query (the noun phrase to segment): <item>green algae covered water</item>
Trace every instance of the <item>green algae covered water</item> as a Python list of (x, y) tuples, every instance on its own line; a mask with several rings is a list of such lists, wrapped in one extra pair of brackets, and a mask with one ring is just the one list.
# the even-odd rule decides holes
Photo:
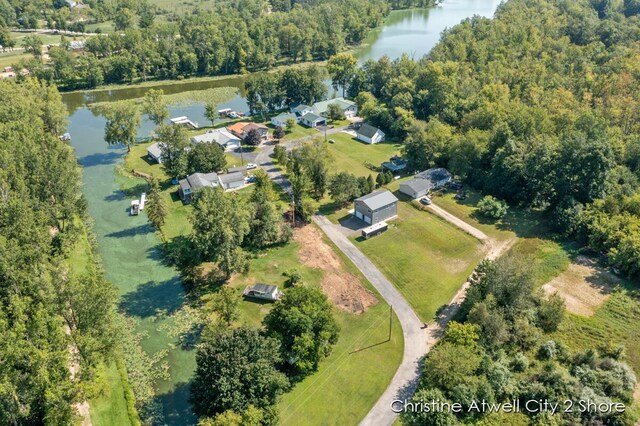
[[(120, 147), (109, 147), (104, 140), (105, 119), (88, 108), (89, 103), (119, 100), (140, 97), (151, 87), (64, 94), (63, 99), (70, 112), (69, 130), (78, 160), (84, 169), (84, 181), (83, 192), (87, 200), (107, 278), (118, 288), (121, 296), (120, 309), (139, 321), (139, 331), (149, 336), (143, 342), (143, 348), (150, 354), (167, 349), (170, 379), (157, 382), (158, 391), (157, 400), (163, 407), (164, 423), (170, 425), (184, 425), (195, 424), (197, 420), (191, 411), (189, 401), (189, 383), (195, 368), (195, 350), (182, 348), (175, 339), (162, 330), (167, 316), (181, 307), (185, 296), (179, 277), (175, 269), (164, 264), (161, 255), (161, 242), (149, 223), (145, 214), (133, 217), (127, 213), (133, 196), (126, 196), (121, 186), (132, 184), (116, 173), (116, 166), (122, 162), (127, 149)], [(492, 16), (500, 0), (446, 0), (442, 6), (426, 10), (393, 11), (381, 30), (373, 33), (358, 54), (360, 61), (378, 58), (386, 54), (393, 59), (405, 53), (417, 58), (427, 53), (438, 41), (441, 31), (456, 24), (461, 20), (474, 15)], [(248, 109), (242, 90), (243, 78), (230, 78), (206, 82), (183, 82), (160, 86), (167, 94), (218, 87), (238, 87), (238, 96), (218, 106), (243, 111)], [(190, 106), (171, 109), (171, 116), (188, 115), (192, 120), (202, 123), (206, 122), (203, 105), (195, 104)], [(143, 137), (153, 129), (153, 125), (144, 120), (138, 134)], [(144, 189), (139, 188), (133, 192), (137, 198)]]

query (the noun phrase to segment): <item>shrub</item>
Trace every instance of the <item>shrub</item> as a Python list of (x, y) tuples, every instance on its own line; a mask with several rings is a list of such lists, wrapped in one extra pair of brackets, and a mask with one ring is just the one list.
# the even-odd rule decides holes
[(478, 213), (483, 216), (494, 219), (500, 219), (507, 213), (508, 207), (507, 203), (492, 196), (488, 195), (483, 197), (478, 204)]

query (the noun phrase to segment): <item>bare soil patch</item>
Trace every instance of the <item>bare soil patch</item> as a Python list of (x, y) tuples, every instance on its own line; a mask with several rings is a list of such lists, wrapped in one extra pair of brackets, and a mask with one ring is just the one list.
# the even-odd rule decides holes
[(324, 242), (321, 232), (311, 224), (296, 230), (294, 239), (301, 245), (298, 254), (300, 260), (304, 265), (322, 270), (325, 276), (320, 284), (330, 300), (337, 306), (346, 311), (354, 313), (363, 313), (369, 307), (377, 303), (377, 299), (369, 290), (365, 289), (357, 276), (344, 270), (342, 261), (330, 246)]
[(585, 316), (591, 316), (609, 298), (612, 291), (619, 283), (619, 279), (613, 274), (598, 266), (593, 259), (583, 256), (578, 256), (569, 266), (567, 270), (543, 286), (543, 291), (548, 295), (556, 293), (565, 300), (567, 310), (572, 313)]

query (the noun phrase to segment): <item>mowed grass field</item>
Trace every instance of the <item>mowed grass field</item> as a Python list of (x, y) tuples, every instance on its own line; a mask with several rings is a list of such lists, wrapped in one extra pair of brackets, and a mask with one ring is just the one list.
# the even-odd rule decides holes
[(342, 171), (346, 171), (354, 174), (357, 176), (365, 176), (372, 175), (375, 180), (377, 172), (368, 168), (366, 164), (370, 164), (377, 167), (383, 162), (388, 160), (394, 155), (399, 154), (401, 145), (393, 142), (387, 142), (369, 145), (357, 140), (347, 133), (341, 132), (328, 136), (328, 139), (334, 140), (334, 143), (328, 143), (328, 149), (332, 157), (332, 167), (331, 174)]
[(389, 222), (390, 226), (387, 232), (368, 240), (362, 240), (359, 236), (350, 237), (357, 247), (367, 255), (399, 290), (421, 318), (425, 321), (431, 320), (440, 306), (448, 303), (483, 257), (483, 251), (481, 243), (473, 237), (433, 215), (415, 208), (405, 202), (399, 202), (398, 207), (398, 218)]

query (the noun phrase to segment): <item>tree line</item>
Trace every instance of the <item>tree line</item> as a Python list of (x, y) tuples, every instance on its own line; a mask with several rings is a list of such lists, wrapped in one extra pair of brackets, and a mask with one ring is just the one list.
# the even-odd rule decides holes
[(26, 68), (35, 76), (57, 84), (66, 89), (92, 88), (104, 84), (129, 83), (138, 79), (174, 79), (197, 75), (214, 75), (244, 73), (269, 69), (279, 64), (324, 59), (362, 41), (370, 29), (380, 25), (390, 9), (385, 0), (343, 2), (336, 0), (321, 0), (302, 5), (297, 3), (290, 10), (269, 12), (262, 0), (242, 0), (235, 2), (219, 2), (212, 9), (180, 17), (170, 22), (143, 21), (146, 6), (130, 5), (131, 1), (118, 1), (112, 14), (118, 31), (107, 35), (87, 39), (85, 53), (78, 55), (72, 52), (66, 44), (50, 49), (51, 65), (44, 65), (38, 53), (33, 58), (16, 65), (16, 69)]
[[(70, 254), (81, 238), (85, 238), (86, 201), (81, 194), (81, 175), (72, 148), (58, 137), (66, 126), (66, 110), (55, 87), (30, 79), (21, 85), (5, 80), (0, 82), (0, 92), (4, 101), (0, 107), (0, 139), (0, 246), (0, 339), (0, 424), (72, 424), (78, 416), (72, 405), (95, 394), (96, 367), (111, 358), (118, 342), (115, 326), (115, 288), (106, 281), (98, 264), (94, 262), (91, 253), (86, 253), (86, 272), (80, 274), (70, 269)], [(77, 348), (79, 372), (72, 380), (70, 372), (70, 348)]]
[[(581, 241), (607, 256), (611, 264), (627, 275), (637, 275), (640, 271), (640, 240), (636, 239), (638, 218), (634, 206), (640, 178), (640, 84), (635, 71), (640, 55), (638, 47), (640, 14), (628, 2), (537, 0), (512, 0), (500, 6), (493, 20), (475, 16), (444, 32), (442, 40), (429, 55), (419, 60), (403, 56), (393, 61), (386, 57), (355, 67), (344, 61), (350, 68), (341, 82), (347, 94), (356, 98), (360, 116), (404, 142), (403, 153), (411, 170), (421, 170), (436, 166), (447, 168), (474, 187), (511, 204), (543, 211), (558, 232)], [(615, 215), (597, 214), (604, 205)]]

